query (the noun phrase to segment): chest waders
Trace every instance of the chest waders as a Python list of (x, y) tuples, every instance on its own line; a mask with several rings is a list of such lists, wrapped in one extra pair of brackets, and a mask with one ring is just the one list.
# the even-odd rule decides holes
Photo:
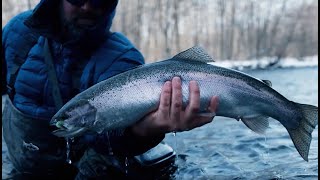
[(48, 124), (48, 121), (43, 119), (36, 119), (21, 112), (16, 108), (14, 106), (9, 98), (5, 97), (4, 109), (2, 114), (3, 132), (3, 136), (8, 148), (9, 157), (13, 165), (20, 174), (37, 174), (47, 176), (52, 176), (56, 174), (56, 172), (62, 173), (64, 168), (68, 165), (65, 162), (66, 157), (65, 143), (64, 139), (60, 139), (51, 134), (51, 130)]
[[(3, 113), (2, 114), (3, 132), (3, 136), (8, 148), (9, 157), (19, 176), (33, 174), (46, 177), (52, 177), (58, 174), (65, 174), (65, 178), (67, 175), (63, 172), (72, 171), (70, 166), (66, 163), (66, 141), (51, 134), (53, 130), (49, 125), (49, 120), (45, 119), (35, 118), (21, 112), (14, 106), (11, 99), (7, 96), (6, 96)], [(50, 54), (47, 39), (44, 48), (44, 53), (47, 65), (49, 60), (52, 64), (48, 66), (49, 78), (54, 72), (52, 61), (49, 59)], [(60, 101), (56, 101), (59, 97), (55, 99), (56, 106), (62, 106), (60, 92), (58, 92), (58, 96), (60, 96)], [(56, 94), (58, 90), (57, 86), (51, 91)]]

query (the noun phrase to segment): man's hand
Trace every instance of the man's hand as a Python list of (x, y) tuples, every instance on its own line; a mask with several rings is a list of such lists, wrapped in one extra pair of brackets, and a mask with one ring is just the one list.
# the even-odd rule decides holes
[[(141, 121), (132, 126), (132, 132), (137, 135), (142, 136), (158, 135), (163, 134), (170, 132), (177, 132), (190, 130), (194, 128), (199, 127), (212, 121), (214, 116), (210, 117), (201, 116), (198, 114), (200, 106), (200, 90), (198, 85), (196, 81), (190, 81), (189, 88), (189, 103), (185, 109), (183, 109), (182, 98), (182, 92), (181, 81), (179, 77), (175, 77), (170, 81), (166, 81), (163, 87), (160, 98), (160, 103), (158, 109), (144, 117)], [(211, 98), (210, 103), (208, 107), (208, 111), (214, 114), (218, 105), (218, 98), (215, 96)]]

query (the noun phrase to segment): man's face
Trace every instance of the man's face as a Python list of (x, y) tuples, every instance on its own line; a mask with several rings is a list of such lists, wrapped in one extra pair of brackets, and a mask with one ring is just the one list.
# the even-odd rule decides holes
[(104, 8), (103, 6), (95, 7), (93, 6), (90, 1), (85, 2), (83, 5), (75, 5), (71, 4), (68, 0), (62, 0), (61, 15), (61, 19), (63, 28), (65, 29), (66, 35), (69, 38), (77, 38), (82, 36), (88, 29), (92, 28), (100, 22), (105, 17), (103, 17), (109, 8), (110, 5), (106, 4)]

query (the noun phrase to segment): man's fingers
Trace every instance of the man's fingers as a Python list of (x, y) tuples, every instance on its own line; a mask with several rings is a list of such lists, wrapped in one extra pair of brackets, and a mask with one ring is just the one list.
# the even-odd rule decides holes
[(216, 112), (218, 107), (219, 101), (218, 97), (217, 96), (213, 96), (210, 101), (210, 103), (208, 109), (210, 112)]
[(181, 79), (178, 77), (174, 77), (172, 80), (172, 95), (171, 99), (172, 99), (170, 111), (170, 119), (176, 122), (179, 122), (180, 118), (180, 114), (182, 109), (182, 94)]
[(172, 87), (172, 83), (169, 81), (168, 81), (163, 85), (160, 97), (160, 100), (159, 109), (158, 109), (161, 114), (165, 115), (169, 114), (170, 110), (171, 99)]
[(170, 120), (165, 123), (168, 125), (167, 128), (170, 131), (174, 130), (175, 131), (182, 131), (192, 129), (203, 125), (211, 122), (217, 110), (218, 106), (218, 97), (212, 97), (209, 104), (207, 113), (203, 114), (199, 114), (200, 104), (200, 90), (197, 81), (190, 81), (189, 86), (189, 103), (185, 111), (182, 111), (183, 102), (182, 99), (183, 98), (182, 91), (182, 83), (180, 77), (174, 77), (171, 82), (167, 81), (164, 85), (161, 92), (160, 102), (158, 112), (158, 119), (165, 119)]
[(189, 118), (191, 118), (192, 114), (194, 114), (198, 113), (200, 106), (200, 90), (197, 82), (195, 81), (190, 81), (189, 86), (189, 103), (187, 108), (186, 109), (186, 116)]

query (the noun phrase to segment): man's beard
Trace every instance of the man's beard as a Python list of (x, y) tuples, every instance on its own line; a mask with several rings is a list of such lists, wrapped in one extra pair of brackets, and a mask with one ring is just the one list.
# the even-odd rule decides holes
[[(76, 17), (70, 20), (65, 19), (67, 18), (62, 17), (61, 22), (62, 20), (62, 27), (64, 34), (63, 36), (65, 41), (71, 41), (69, 40), (76, 41), (80, 41), (85, 40), (89, 38), (90, 32), (92, 32), (97, 28), (99, 21), (99, 20), (96, 15), (91, 14), (85, 14), (81, 15), (81, 14)], [(82, 25), (78, 23), (80, 18), (89, 18), (94, 19), (95, 23), (95, 24), (88, 26), (90, 25)]]
[(79, 40), (84, 38), (87, 33), (88, 29), (84, 27), (81, 27), (75, 24), (74, 22), (70, 21), (64, 20), (62, 25), (65, 33), (64, 37), (66, 41), (75, 40)]

